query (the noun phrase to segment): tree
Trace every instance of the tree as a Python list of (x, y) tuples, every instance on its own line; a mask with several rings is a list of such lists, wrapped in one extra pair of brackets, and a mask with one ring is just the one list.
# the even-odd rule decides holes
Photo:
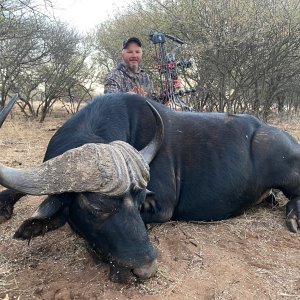
[(29, 68), (35, 65), (47, 54), (44, 45), (39, 42), (44, 28), (39, 24), (44, 24), (45, 14), (40, 12), (39, 7), (34, 1), (30, 0), (21, 1), (15, 0), (1, 0), (0, 5), (0, 54), (1, 58), (0, 77), (0, 107), (4, 106), (8, 94), (14, 85), (14, 83), (23, 68)]
[[(92, 70), (86, 63), (91, 50), (90, 46), (91, 40), (81, 35), (74, 29), (67, 26), (63, 23), (49, 17), (47, 18), (32, 1), (3, 1), (2, 11), (3, 17), (1, 21), (7, 30), (0, 37), (0, 54), (2, 58), (0, 77), (1, 106), (4, 106), (8, 93), (17, 92), (22, 101), (19, 105), (24, 113), (29, 116), (40, 116), (40, 121), (43, 121), (53, 105), (57, 100), (71, 97), (72, 100), (81, 98), (81, 101), (91, 98), (92, 85), (88, 83), (88, 78), (91, 82), (95, 76), (91, 74)], [(38, 101), (37, 108), (33, 105)]]
[(103, 24), (97, 32), (98, 47), (99, 53), (103, 53), (101, 62), (108, 58), (112, 61), (116, 58), (115, 51), (116, 43), (121, 41), (123, 37), (135, 35), (143, 37), (145, 52), (143, 65), (155, 74), (152, 49), (146, 41), (148, 34), (152, 31), (165, 32), (179, 37), (187, 42), (187, 48), (185, 54), (193, 58), (194, 69), (183, 74), (186, 83), (196, 88), (198, 92), (193, 99), (193, 106), (199, 110), (239, 112), (251, 112), (266, 119), (276, 106), (283, 108), (288, 104), (293, 105), (299, 101), (289, 101), (290, 98), (299, 99), (296, 81), (299, 77), (299, 40), (300, 20), (299, 3), (295, 0), (284, 1), (252, 0), (248, 1), (244, 0), (181, 0), (153, 1), (147, 0), (134, 3), (128, 10), (117, 15), (115, 19)]

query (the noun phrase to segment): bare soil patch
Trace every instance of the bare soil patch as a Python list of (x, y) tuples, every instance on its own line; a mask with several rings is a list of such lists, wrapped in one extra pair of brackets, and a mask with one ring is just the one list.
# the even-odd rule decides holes
[[(60, 300), (81, 299), (145, 299), (149, 300), (168, 299), (214, 299), (218, 300), (241, 299), (300, 299), (300, 275), (299, 271), (300, 253), (300, 235), (289, 233), (284, 223), (285, 216), (284, 207), (271, 208), (265, 204), (253, 208), (240, 217), (220, 222), (211, 223), (187, 222), (171, 222), (163, 224), (156, 224), (149, 226), (149, 235), (158, 251), (158, 260), (159, 270), (155, 277), (143, 283), (124, 285), (113, 283), (108, 280), (108, 268), (106, 264), (94, 262), (85, 247), (84, 241), (73, 233), (67, 225), (58, 230), (32, 240), (29, 245), (25, 242), (16, 241), (11, 238), (18, 226), (32, 214), (41, 201), (43, 197), (26, 196), (15, 207), (13, 218), (0, 226), (0, 299), (53, 299)], [(21, 168), (31, 166), (41, 162), (49, 140), (56, 130), (68, 118), (63, 111), (56, 111), (43, 124), (25, 119), (17, 113), (5, 123), (0, 131), (0, 163)], [(276, 126), (284, 129), (300, 140), (300, 120), (291, 119), (272, 121)]]

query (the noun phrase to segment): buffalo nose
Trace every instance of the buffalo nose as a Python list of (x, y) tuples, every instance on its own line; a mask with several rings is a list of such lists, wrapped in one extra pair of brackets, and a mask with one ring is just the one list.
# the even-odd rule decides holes
[(135, 268), (134, 268), (132, 272), (140, 279), (145, 280), (153, 276), (157, 271), (157, 259), (154, 259), (153, 261), (142, 266)]
[(132, 268), (121, 266), (113, 262), (110, 263), (110, 272), (109, 277), (111, 281), (121, 283), (130, 283), (137, 282), (140, 280), (145, 280), (151, 277), (156, 273), (157, 269), (157, 261), (155, 258), (154, 260), (146, 264), (144, 264), (138, 267)]

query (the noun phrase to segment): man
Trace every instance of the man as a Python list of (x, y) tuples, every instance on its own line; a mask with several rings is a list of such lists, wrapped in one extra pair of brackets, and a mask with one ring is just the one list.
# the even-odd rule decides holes
[(122, 60), (116, 69), (112, 70), (107, 76), (105, 80), (104, 89), (104, 93), (112, 93), (119, 92), (130, 93), (134, 93), (151, 98), (155, 98), (155, 94), (152, 82), (149, 76), (140, 66), (142, 58), (142, 45), (140, 40), (136, 37), (132, 37), (125, 40), (122, 45), (122, 50), (121, 54)]

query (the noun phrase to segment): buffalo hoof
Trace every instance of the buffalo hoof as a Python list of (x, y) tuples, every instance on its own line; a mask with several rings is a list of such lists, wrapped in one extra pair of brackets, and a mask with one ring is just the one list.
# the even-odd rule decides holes
[(120, 266), (112, 262), (110, 262), (110, 270), (109, 279), (114, 282), (126, 284), (130, 283), (139, 282), (146, 280), (153, 276), (154, 276), (157, 271), (157, 261), (156, 259), (150, 263), (146, 264), (142, 266), (131, 269), (132, 268), (124, 267)]
[(13, 205), (12, 205), (5, 203), (1, 203), (0, 201), (0, 224), (6, 221), (11, 218), (11, 217), (13, 213), (13, 207), (14, 209)]
[(286, 224), (289, 230), (294, 233), (298, 233), (300, 229), (300, 199), (298, 198), (294, 198), (287, 203), (286, 208)]
[(48, 230), (47, 231), (47, 227), (42, 220), (37, 219), (33, 218), (30, 218), (23, 222), (21, 226), (19, 228), (15, 233), (13, 237), (13, 238), (23, 240), (30, 240), (34, 237), (45, 234)]
[(275, 192), (273, 191), (263, 200), (267, 203), (273, 208), (280, 206), (280, 204), (276, 198), (276, 197), (278, 193), (279, 192)]
[(294, 213), (293, 215), (289, 216), (286, 220), (286, 224), (289, 230), (290, 231), (294, 233), (298, 233), (298, 232), (300, 228), (300, 222)]

